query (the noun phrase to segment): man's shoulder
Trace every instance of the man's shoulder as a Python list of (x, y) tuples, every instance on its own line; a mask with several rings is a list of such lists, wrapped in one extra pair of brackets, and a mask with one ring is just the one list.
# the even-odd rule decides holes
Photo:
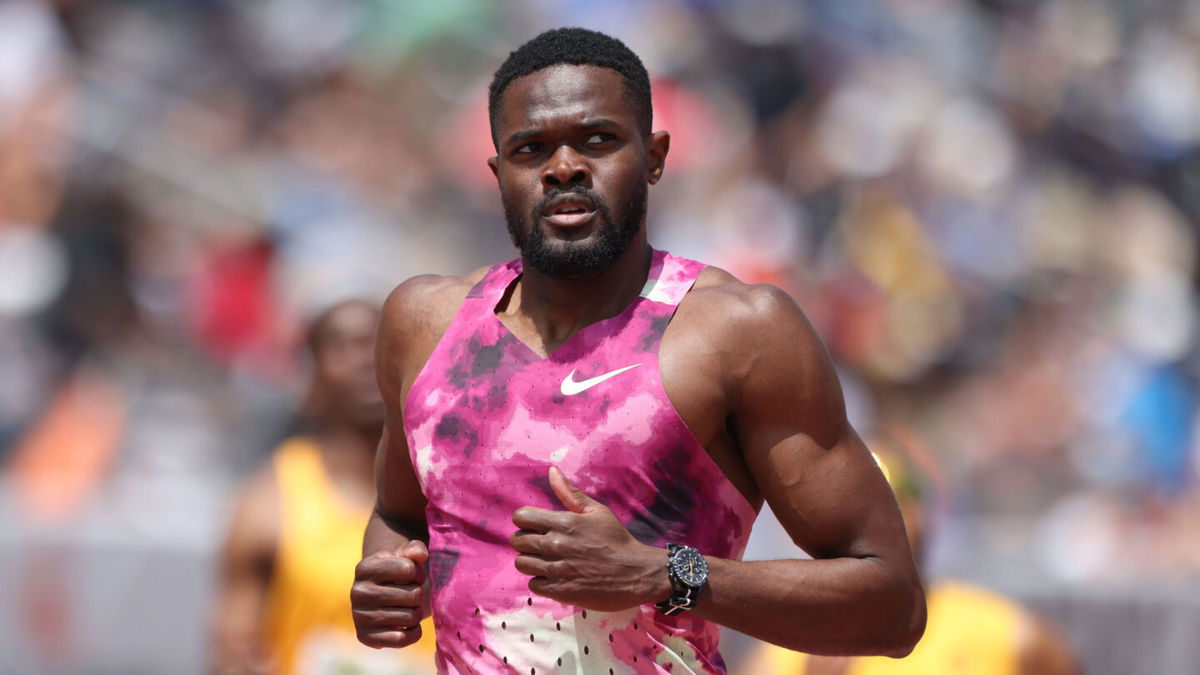
[(708, 266), (703, 269), (690, 292), (686, 295), (679, 308), (700, 321), (719, 320), (709, 325), (717, 329), (752, 330), (769, 326), (781, 321), (802, 320), (803, 313), (793, 298), (784, 290), (774, 285), (762, 283), (750, 284), (743, 282), (727, 271), (714, 266)]
[(479, 282), (490, 268), (484, 267), (462, 276), (427, 274), (414, 276), (397, 285), (390, 294), (385, 304), (385, 308), (390, 307), (394, 310), (401, 310), (409, 312), (422, 309), (431, 304), (439, 305), (451, 300), (461, 301), (475, 284)]
[(795, 300), (785, 290), (770, 284), (746, 284), (721, 268), (706, 267), (678, 308), (674, 330), (689, 336), (697, 347), (709, 353), (721, 355), (723, 367), (733, 380), (741, 381), (749, 373), (769, 362), (777, 372), (813, 372), (811, 365), (829, 359), (823, 342)]
[(274, 452), (240, 483), (234, 498), (232, 516), (225, 546), (227, 555), (249, 556), (255, 559), (265, 559), (274, 555), (279, 541), (283, 520), (281, 494)]
[(404, 332), (416, 328), (443, 327), (449, 323), (471, 289), (483, 278), (490, 268), (484, 267), (462, 276), (455, 276), (428, 274), (411, 277), (398, 285), (392, 290), (384, 304), (380, 327), (386, 331), (398, 330)]

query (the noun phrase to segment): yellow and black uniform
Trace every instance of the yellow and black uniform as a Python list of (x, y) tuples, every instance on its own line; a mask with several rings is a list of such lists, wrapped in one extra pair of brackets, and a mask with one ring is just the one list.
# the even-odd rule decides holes
[[(939, 583), (928, 595), (928, 622), (924, 636), (911, 654), (903, 659), (880, 657), (861, 657), (853, 659), (845, 671), (847, 675), (1015, 675), (1018, 671), (1018, 649), (1023, 611), (1016, 603), (996, 593), (956, 581)], [(807, 674), (808, 655), (764, 644), (752, 667), (753, 673), (799, 675)]]
[(361, 645), (356, 639), (349, 598), (355, 567), (361, 557), (362, 535), (370, 510), (350, 503), (335, 490), (322, 461), (320, 449), (311, 439), (296, 437), (285, 442), (274, 455), (273, 464), (281, 499), (281, 532), (266, 604), (266, 642), (280, 674), (353, 673), (360, 675), (422, 675), (436, 672), (433, 663), (434, 642), (432, 626), (426, 621), (422, 641), (402, 650), (374, 650)]

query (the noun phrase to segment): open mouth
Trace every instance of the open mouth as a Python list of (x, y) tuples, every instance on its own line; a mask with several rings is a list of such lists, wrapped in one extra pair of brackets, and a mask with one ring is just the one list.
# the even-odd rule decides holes
[(595, 205), (591, 200), (575, 196), (568, 196), (555, 199), (543, 209), (543, 216), (548, 223), (557, 227), (571, 227), (585, 224), (595, 213)]

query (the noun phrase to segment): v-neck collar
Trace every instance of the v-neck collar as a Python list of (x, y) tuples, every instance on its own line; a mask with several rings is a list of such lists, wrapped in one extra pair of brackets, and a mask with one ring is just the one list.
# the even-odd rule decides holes
[(620, 325), (626, 323), (632, 314), (655, 285), (663, 271), (666, 252), (658, 249), (652, 249), (651, 263), (646, 282), (639, 294), (628, 305), (615, 315), (587, 324), (571, 335), (554, 349), (543, 355), (518, 336), (499, 317), (497, 308), (501, 300), (510, 294), (515, 284), (519, 282), (523, 274), (523, 261), (518, 258), (504, 265), (491, 286), (491, 291), (486, 297), (488, 312), (497, 325), (501, 335), (506, 335), (519, 346), (527, 361), (571, 362), (577, 358), (568, 356), (572, 347), (586, 335), (613, 324)]

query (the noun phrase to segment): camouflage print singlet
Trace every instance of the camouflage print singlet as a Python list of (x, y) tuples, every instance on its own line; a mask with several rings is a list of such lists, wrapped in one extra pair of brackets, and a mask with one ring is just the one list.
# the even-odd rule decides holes
[(522, 272), (520, 260), (493, 267), (471, 291), (407, 396), (404, 419), (412, 459), (428, 502), (431, 559), (429, 564), (439, 671), (449, 673), (723, 673), (726, 667), (718, 651), (719, 626), (684, 612), (668, 618), (648, 604), (615, 613), (588, 611), (529, 593), (527, 576), (514, 569), (512, 512), (524, 505), (563, 511), (547, 480), (548, 467), (556, 464), (574, 485), (612, 509), (638, 540), (656, 546), (683, 542), (716, 557), (740, 559), (756, 513), (690, 432), (669, 401), (660, 378), (658, 352), (663, 331), (704, 265), (654, 250), (648, 281), (639, 297), (619, 315), (587, 326), (544, 359), (515, 337), (496, 317), (495, 307)]

